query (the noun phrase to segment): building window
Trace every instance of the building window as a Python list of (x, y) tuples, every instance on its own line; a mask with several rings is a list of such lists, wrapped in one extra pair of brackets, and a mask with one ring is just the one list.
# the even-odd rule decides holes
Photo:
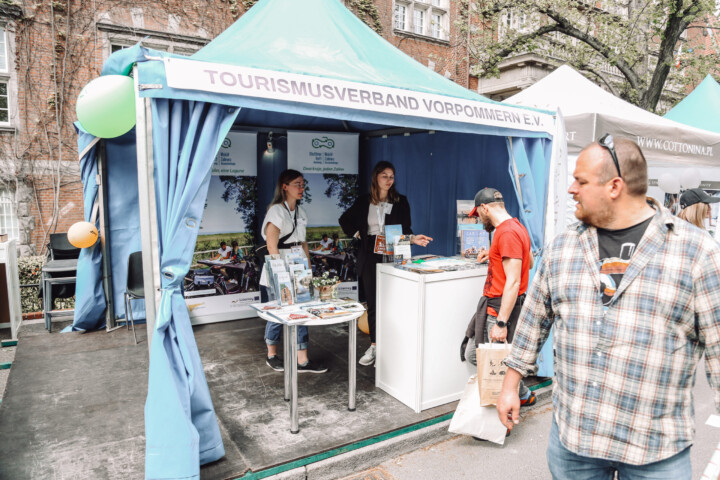
[(442, 14), (433, 13), (431, 16), (431, 36), (435, 38), (441, 38), (442, 26)]
[(407, 7), (404, 5), (396, 5), (395, 8), (394, 20), (394, 24), (395, 28), (401, 30), (405, 30), (407, 22), (406, 23)]
[(395, 3), (394, 14), (394, 26), (395, 30), (400, 30), (414, 34), (430, 37), (445, 41), (449, 38), (448, 31), (448, 12), (446, 0), (418, 0), (412, 1), (409, 0)]
[(0, 189), (0, 233), (7, 233), (10, 239), (17, 239), (19, 235), (19, 232), (17, 219), (14, 214), (13, 203), (10, 195), (6, 190)]
[(0, 79), (0, 123), (9, 124), (9, 105), (8, 86), (8, 82)]
[(414, 33), (420, 34), (424, 34), (425, 20), (425, 11), (415, 8), (414, 13), (414, 18), (413, 29)]
[(8, 72), (7, 49), (7, 43), (5, 27), (0, 25), (0, 71), (4, 72)]

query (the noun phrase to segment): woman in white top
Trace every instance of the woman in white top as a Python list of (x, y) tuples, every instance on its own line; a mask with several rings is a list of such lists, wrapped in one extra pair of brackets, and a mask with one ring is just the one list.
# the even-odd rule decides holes
[[(279, 176), (275, 191), (274, 197), (269, 207), (261, 228), (261, 234), (266, 241), (269, 254), (288, 254), (293, 246), (301, 246), (310, 261), (309, 252), (306, 238), (307, 216), (299, 204), (303, 197), (305, 188), (304, 178), (300, 172), (288, 169), (282, 172)], [(265, 333), (265, 341), (268, 349), (266, 363), (273, 370), (280, 371), (284, 370), (283, 360), (278, 357), (277, 349), (282, 331), (282, 325), (274, 322), (267, 322)], [(308, 332), (306, 326), (298, 326), (298, 372), (323, 373), (327, 371), (326, 367), (309, 361), (307, 350), (308, 342)], [(270, 283), (263, 268), (260, 282), (261, 288), (267, 289)]]

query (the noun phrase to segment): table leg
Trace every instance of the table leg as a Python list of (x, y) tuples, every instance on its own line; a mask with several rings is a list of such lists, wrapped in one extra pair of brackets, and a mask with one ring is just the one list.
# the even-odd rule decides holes
[(43, 305), (45, 324), (47, 332), (51, 332), (51, 317), (50, 312), (52, 309), (52, 305), (50, 305), (52, 297), (49, 291), (52, 287), (46, 280), (46, 276), (43, 276)]
[(348, 411), (355, 411), (356, 407), (356, 352), (357, 319), (353, 319), (348, 324), (349, 331), (348, 332), (348, 357), (349, 379), (348, 392), (349, 396), (348, 401)]
[(298, 376), (297, 365), (298, 346), (297, 343), (297, 326), (293, 324), (290, 328), (291, 333), (290, 338), (292, 355), (290, 361), (291, 383), (291, 398), (290, 405), (291, 433), (295, 434), (299, 432), (298, 407), (298, 397), (297, 374)]
[(284, 366), (284, 401), (290, 401), (291, 393), (291, 389), (290, 380), (291, 376), (290, 369), (290, 359), (291, 355), (290, 338), (290, 333), (288, 325), (283, 325), (283, 340), (284, 346), (283, 350)]

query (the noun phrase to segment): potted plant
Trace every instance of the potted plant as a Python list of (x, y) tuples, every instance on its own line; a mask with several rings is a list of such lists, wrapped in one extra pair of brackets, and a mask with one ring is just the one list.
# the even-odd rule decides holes
[(312, 281), (315, 288), (319, 291), (320, 299), (323, 300), (327, 300), (336, 296), (336, 289), (339, 282), (339, 277), (335, 276), (330, 277), (329, 272), (325, 272), (319, 277), (314, 277)]

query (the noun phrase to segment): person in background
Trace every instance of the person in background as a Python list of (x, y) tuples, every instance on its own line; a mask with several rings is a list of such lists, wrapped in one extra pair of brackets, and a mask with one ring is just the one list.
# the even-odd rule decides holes
[[(269, 206), (261, 228), (261, 235), (266, 240), (268, 253), (273, 254), (287, 255), (292, 247), (301, 246), (309, 260), (309, 253), (306, 239), (307, 215), (299, 204), (303, 197), (305, 189), (305, 183), (302, 174), (295, 170), (289, 169), (282, 172), (278, 179), (273, 199)], [(267, 322), (265, 332), (265, 342), (267, 346), (267, 355), (266, 364), (275, 371), (284, 371), (284, 363), (277, 353), (277, 348), (283, 328), (281, 324), (273, 322)], [(307, 326), (298, 326), (298, 373), (323, 373), (327, 371), (327, 367), (309, 360), (307, 349), (309, 340)], [(264, 267), (260, 279), (262, 300), (267, 302), (267, 290), (271, 282)]]
[(232, 251), (230, 247), (228, 247), (226, 242), (222, 241), (220, 244), (220, 248), (216, 251), (216, 255), (212, 256), (212, 260), (226, 260), (230, 258)]
[(237, 241), (235, 240), (234, 239), (231, 243), (231, 258), (236, 261), (241, 261), (243, 258), (243, 253), (241, 249), (240, 249)]
[[(359, 361), (360, 365), (368, 366), (374, 363), (376, 355), (376, 265), (384, 260), (384, 249), (378, 248), (381, 243), (384, 247), (384, 225), (401, 224), (403, 235), (411, 235), (411, 243), (425, 248), (433, 238), (423, 235), (412, 235), (410, 208), (407, 198), (397, 192), (394, 186), (395, 168), (390, 162), (381, 161), (373, 168), (370, 194), (361, 196), (355, 202), (339, 219), (339, 224), (346, 235), (353, 238), (359, 231), (360, 245), (358, 252), (358, 264), (359, 280), (366, 296), (368, 321), (371, 340), (371, 345)], [(382, 237), (379, 243), (377, 237)]]
[(341, 253), (343, 252), (343, 248), (341, 242), (340, 244), (339, 236), (337, 233), (333, 233), (332, 238), (332, 249), (333, 253)]
[(713, 197), (709, 195), (703, 190), (698, 187), (693, 189), (689, 189), (682, 193), (679, 201), (681, 210), (678, 214), (678, 217), (696, 226), (701, 229), (706, 230), (706, 225), (705, 220), (711, 219), (711, 209), (710, 204), (720, 202), (720, 197)]
[(328, 234), (324, 234), (322, 235), (322, 239), (320, 242), (321, 250), (325, 251), (330, 250), (330, 246), (331, 246), (333, 242), (328, 238)]
[(698, 364), (704, 355), (706, 375), (714, 392), (716, 410), (720, 411), (720, 246), (707, 234), (672, 215), (666, 208), (653, 208), (646, 200), (648, 183), (647, 162), (636, 142), (604, 136), (581, 151), (573, 175), (575, 180), (568, 191), (576, 202), (575, 215), (579, 221), (548, 244), (520, 315), (511, 352), (504, 361), (508, 368), (497, 403), (498, 418), (510, 429), (519, 422), (518, 384), (521, 378), (537, 372), (537, 356), (553, 328), (554, 359), (553, 404), (554, 409), (547, 451), (548, 464), (553, 480), (612, 479), (617, 472), (619, 479), (691, 480), (690, 449), (695, 431), (693, 417), (693, 388)]

